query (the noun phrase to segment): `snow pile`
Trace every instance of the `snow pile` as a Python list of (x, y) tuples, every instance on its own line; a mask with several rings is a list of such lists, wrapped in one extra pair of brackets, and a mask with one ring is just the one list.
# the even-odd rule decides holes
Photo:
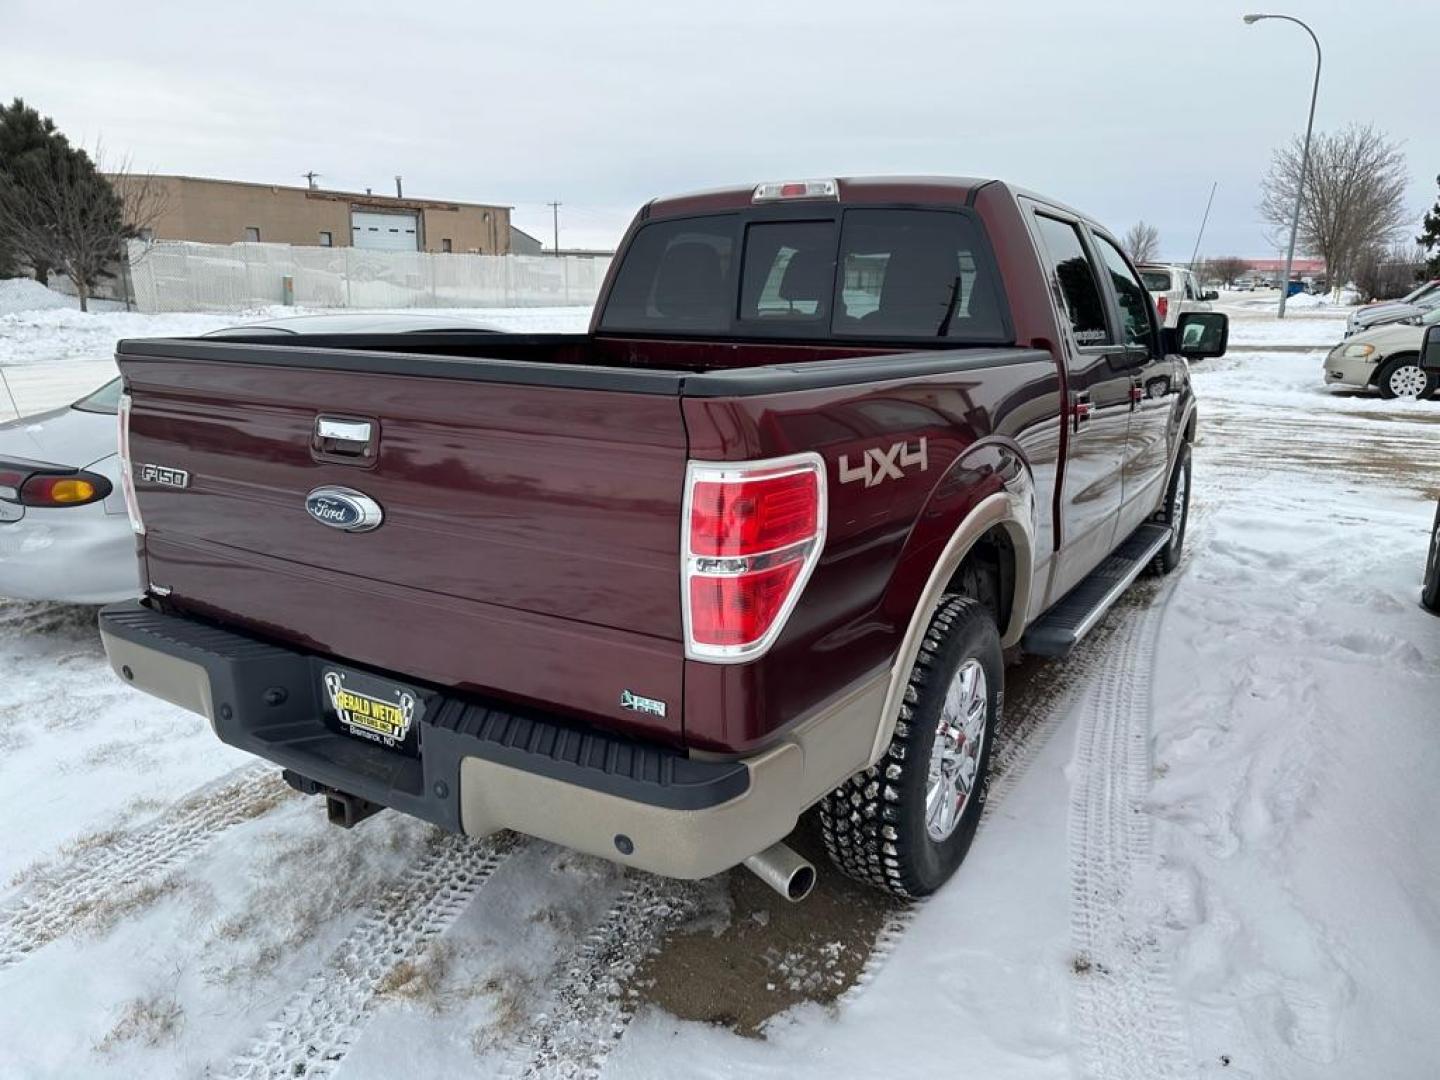
[(0, 316), (24, 312), (49, 309), (78, 307), (78, 302), (73, 298), (51, 290), (32, 278), (0, 278)]
[(1300, 293), (1287, 298), (1287, 309), (1292, 308), (1301, 309), (1323, 307), (1329, 306), (1329, 302), (1321, 295), (1305, 293)]

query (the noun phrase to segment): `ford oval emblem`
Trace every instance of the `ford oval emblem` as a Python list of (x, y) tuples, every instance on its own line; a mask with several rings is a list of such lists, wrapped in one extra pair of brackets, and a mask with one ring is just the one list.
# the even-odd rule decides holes
[(314, 489), (306, 498), (305, 507), (310, 516), (323, 525), (348, 532), (366, 532), (379, 527), (383, 520), (383, 511), (379, 504), (362, 492), (348, 488), (327, 486)]

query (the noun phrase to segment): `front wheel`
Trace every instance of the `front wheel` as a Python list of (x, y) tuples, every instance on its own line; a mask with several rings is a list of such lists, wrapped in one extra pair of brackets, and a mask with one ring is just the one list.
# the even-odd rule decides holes
[(1440, 614), (1440, 507), (1437, 507), (1436, 519), (1433, 526), (1421, 596), (1422, 604), (1431, 611)]
[(1386, 399), (1404, 398), (1417, 399), (1428, 399), (1436, 389), (1436, 378), (1420, 367), (1418, 355), (1403, 354), (1394, 357), (1382, 366), (1377, 376), (1377, 386), (1382, 397)]
[(832, 862), (847, 875), (905, 898), (931, 894), (953, 875), (965, 857), (979, 822), (987, 792), (988, 765), (1003, 698), (1003, 659), (998, 631), (990, 612), (973, 598), (952, 595), (943, 599), (928, 628), (909, 679), (891, 743), (878, 762), (839, 786), (819, 806), (823, 839)]
[(1153, 561), (1151, 568), (1156, 575), (1166, 575), (1178, 566), (1181, 558), (1188, 521), (1192, 469), (1190, 444), (1182, 442), (1167, 490), (1165, 503), (1155, 520), (1171, 527), (1171, 539)]

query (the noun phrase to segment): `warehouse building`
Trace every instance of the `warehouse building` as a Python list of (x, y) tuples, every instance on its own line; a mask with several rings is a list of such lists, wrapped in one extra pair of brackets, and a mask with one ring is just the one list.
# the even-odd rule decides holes
[(156, 176), (163, 191), (163, 210), (151, 228), (149, 239), (216, 243), (265, 242), (307, 246), (350, 246), (380, 250), (500, 254), (511, 253), (510, 207), (505, 206), (334, 191), (313, 187), (271, 185), (180, 176)]

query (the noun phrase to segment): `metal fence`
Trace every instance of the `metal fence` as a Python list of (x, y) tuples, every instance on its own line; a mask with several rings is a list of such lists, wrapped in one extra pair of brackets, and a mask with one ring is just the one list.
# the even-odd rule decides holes
[(129, 249), (130, 285), (135, 306), (142, 311), (231, 311), (275, 304), (328, 308), (410, 308), (572, 306), (593, 304), (610, 262), (608, 258), (391, 252), (352, 248), (301, 247), (261, 243), (212, 244), (160, 241), (148, 244), (133, 240)]

